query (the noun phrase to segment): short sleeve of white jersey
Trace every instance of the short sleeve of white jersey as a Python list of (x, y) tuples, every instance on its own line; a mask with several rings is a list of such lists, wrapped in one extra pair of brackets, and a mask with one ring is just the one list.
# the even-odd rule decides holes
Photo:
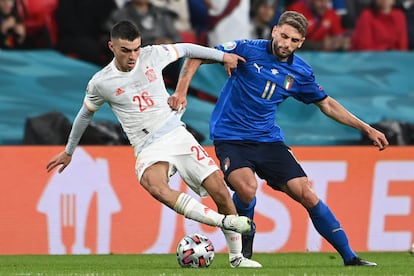
[(152, 52), (153, 52), (151, 56), (154, 62), (154, 64), (157, 64), (157, 67), (162, 68), (166, 67), (169, 64), (175, 61), (179, 58), (179, 54), (177, 50), (173, 45), (168, 44), (166, 45), (157, 45), (149, 46), (147, 47), (151, 47)]
[(105, 102), (104, 98), (100, 95), (95, 83), (97, 80), (97, 76), (94, 76), (89, 82), (86, 89), (86, 92), (84, 100), (84, 104), (86, 105), (87, 109), (94, 112), (98, 110), (101, 105)]

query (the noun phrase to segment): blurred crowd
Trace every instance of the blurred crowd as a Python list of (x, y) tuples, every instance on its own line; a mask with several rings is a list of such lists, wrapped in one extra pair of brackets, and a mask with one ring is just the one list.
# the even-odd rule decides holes
[[(108, 63), (112, 57), (107, 46), (111, 26), (119, 20), (128, 19), (136, 23), (142, 31), (142, 45), (181, 42), (189, 42), (212, 46), (236, 39), (270, 38), (272, 29), (282, 12), (286, 10), (293, 10), (303, 13), (309, 22), (308, 32), (303, 49), (314, 51), (403, 51), (414, 50), (414, 0), (0, 0), (0, 48), (13, 49), (53, 48), (67, 55), (102, 66)], [(167, 70), (174, 74), (177, 64), (172, 64)]]

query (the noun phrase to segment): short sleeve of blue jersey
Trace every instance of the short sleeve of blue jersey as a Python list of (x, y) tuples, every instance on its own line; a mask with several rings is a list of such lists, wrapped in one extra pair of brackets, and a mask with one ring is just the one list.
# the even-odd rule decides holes
[(322, 86), (318, 84), (315, 80), (315, 78), (313, 72), (311, 71), (308, 75), (295, 79), (296, 83), (296, 90), (299, 92), (292, 95), (294, 98), (304, 103), (308, 104), (317, 102), (322, 100), (327, 97), (327, 95)]
[(299, 56), (295, 53), (291, 59), (291, 63), (285, 64), (283, 66), (287, 71), (291, 79), (292, 85), (291, 86), (285, 85), (285, 88), (288, 87), (289, 95), (302, 102), (306, 104), (314, 103), (322, 100), (327, 97), (327, 95), (322, 86), (316, 82), (313, 70), (311, 66)]

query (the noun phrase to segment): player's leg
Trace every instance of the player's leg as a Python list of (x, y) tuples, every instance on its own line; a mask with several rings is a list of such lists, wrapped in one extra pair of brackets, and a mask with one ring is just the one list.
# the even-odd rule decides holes
[(269, 143), (260, 146), (260, 150), (259, 155), (262, 156), (257, 170), (259, 177), (265, 179), (272, 188), (283, 191), (306, 208), (313, 223), (317, 231), (339, 252), (343, 259), (345, 264), (362, 265), (375, 265), (375, 263), (367, 262), (359, 259), (349, 246), (348, 239), (345, 232), (336, 218), (329, 208), (321, 201), (313, 190), (303, 169), (297, 161), (289, 147), (282, 143)]
[[(254, 218), (254, 210), (256, 203), (256, 199), (255, 195), (257, 188), (257, 183), (256, 176), (250, 168), (241, 168), (235, 170), (230, 173), (227, 179), (230, 184), (231, 182), (232, 189), (235, 191), (233, 195), (233, 201), (236, 207), (238, 215), (249, 217), (252, 221)], [(255, 226), (256, 225), (252, 224), (252, 228), (250, 232), (242, 235), (242, 250), (243, 256), (247, 258), (251, 258), (253, 254), (253, 244), (255, 233)]]
[(315, 228), (339, 253), (343, 259), (345, 265), (377, 266), (375, 265), (377, 264), (360, 259), (350, 247), (346, 233), (328, 206), (321, 200), (320, 200), (311, 187), (307, 177), (302, 177), (298, 178), (295, 178), (288, 181), (285, 190), (288, 195), (303, 205), (307, 210)]
[[(257, 188), (257, 184), (256, 177), (252, 168), (254, 164), (251, 164), (248, 157), (256, 155), (255, 151), (256, 147), (251, 143), (246, 144), (242, 142), (233, 142), (229, 143), (225, 142), (215, 142), (215, 150), (220, 162), (221, 168), (224, 174), (226, 181), (231, 189), (235, 192), (233, 195), (233, 201), (236, 207), (237, 213), (242, 216), (246, 216), (253, 220), (254, 216), (254, 210), (256, 203), (255, 195)], [(250, 233), (242, 235), (242, 252), (245, 258), (251, 258), (253, 251), (253, 243), (255, 232), (254, 224), (252, 224), (252, 228)]]
[[(249, 231), (251, 222), (247, 217), (228, 216), (220, 214), (201, 203), (187, 194), (173, 190), (168, 186), (169, 179), (177, 170), (186, 183), (197, 193), (204, 196), (209, 195), (201, 185), (205, 178), (218, 169), (213, 160), (207, 156), (199, 157), (206, 154), (202, 148), (191, 134), (183, 127), (179, 127), (168, 133), (143, 149), (138, 156), (136, 166), (136, 173), (141, 184), (152, 196), (172, 209), (188, 218), (208, 225), (222, 227), (240, 232), (244, 232)], [(235, 209), (232, 214), (236, 214)], [(168, 162), (160, 160), (169, 160)]]
[(296, 201), (303, 205), (308, 211), (311, 219), (316, 229), (328, 242), (332, 244), (345, 260), (350, 260), (356, 255), (350, 248), (345, 233), (338, 222), (329, 209), (318, 197), (312, 189), (307, 176), (289, 148), (282, 143), (276, 143), (267, 151), (272, 153), (268, 160), (260, 164), (260, 172), (263, 177), (272, 188), (283, 191)]
[(352, 260), (356, 255), (351, 249), (345, 232), (334, 215), (325, 203), (321, 200), (318, 197), (311, 188), (307, 177), (301, 177), (289, 180), (284, 191), (291, 197), (303, 205), (308, 211), (310, 217), (316, 229), (341, 255), (345, 262)]
[(160, 202), (173, 209), (179, 197), (180, 192), (171, 189), (168, 184), (169, 179), (168, 174), (169, 167), (169, 163), (165, 162), (158, 162), (148, 167), (147, 167), (140, 178), (140, 184), (144, 187), (146, 191), (150, 193), (152, 197), (153, 197)]
[(191, 189), (201, 196), (205, 196), (210, 195), (217, 206), (219, 212), (226, 215), (223, 221), (222, 230), (225, 237), (229, 252), (229, 259), (231, 267), (235, 268), (252, 267), (261, 267), (261, 264), (252, 260), (246, 259), (241, 255), (241, 236), (238, 232), (243, 232), (250, 231), (251, 227), (251, 220), (246, 217), (238, 216), (229, 192), (217, 166), (214, 161), (202, 147), (198, 143), (191, 134), (187, 132), (180, 135), (181, 141), (185, 142), (180, 153), (174, 157), (174, 163), (180, 175)]
[[(209, 208), (192, 197), (190, 195), (171, 189), (168, 184), (169, 179), (168, 175), (170, 164), (166, 162), (158, 162), (146, 168), (140, 179), (141, 184), (155, 199), (188, 218), (211, 226), (223, 227), (223, 223), (226, 223), (225, 215), (220, 214)], [(246, 231), (251, 223), (247, 219), (243, 221), (246, 224), (238, 228), (234, 227), (233, 230)]]
[[(234, 205), (229, 192), (221, 175), (218, 170), (211, 174), (204, 180), (202, 185), (208, 192), (217, 206), (220, 213), (231, 215), (231, 214), (236, 215), (236, 209)], [(229, 259), (231, 267), (235, 268), (240, 267), (261, 267), (261, 264), (257, 262), (243, 257), (243, 254), (241, 253), (242, 247), (241, 234), (230, 230), (226, 229), (223, 226), (222, 230), (224, 234), (228, 248), (229, 252)], [(247, 217), (227, 216), (234, 221), (228, 221), (232, 224), (240, 224), (239, 219)], [(250, 225), (246, 230), (250, 232)], [(242, 223), (240, 227), (246, 224)]]

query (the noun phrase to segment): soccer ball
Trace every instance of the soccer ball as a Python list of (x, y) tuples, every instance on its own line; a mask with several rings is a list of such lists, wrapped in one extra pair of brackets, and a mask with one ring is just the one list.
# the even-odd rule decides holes
[(200, 268), (207, 267), (211, 265), (214, 259), (214, 248), (212, 243), (209, 238), (201, 234), (196, 233), (194, 234), (188, 235), (181, 239), (177, 246), (176, 251), (177, 260), (180, 266), (183, 267)]

